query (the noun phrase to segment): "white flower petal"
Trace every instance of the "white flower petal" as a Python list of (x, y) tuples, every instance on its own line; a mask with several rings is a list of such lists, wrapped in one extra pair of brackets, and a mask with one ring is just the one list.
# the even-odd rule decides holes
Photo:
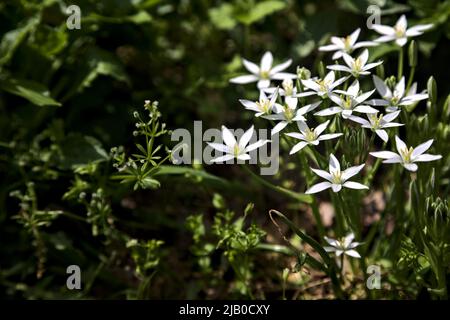
[(231, 83), (240, 84), (245, 84), (253, 82), (255, 82), (259, 79), (257, 76), (253, 75), (243, 75), (241, 76), (235, 77), (229, 80)]
[(332, 184), (331, 187), (333, 191), (333, 192), (337, 193), (338, 192), (342, 189), (342, 185), (340, 184)]
[(243, 64), (246, 69), (250, 72), (255, 75), (259, 75), (260, 71), (259, 66), (258, 66), (254, 63), (245, 59), (242, 59)]
[(356, 42), (359, 36), (361, 29), (359, 28), (357, 29), (353, 32), (351, 33), (349, 37), (350, 39), (350, 46), (352, 46), (353, 48), (353, 46)]
[(237, 156), (238, 161), (239, 160), (244, 160), (242, 161), (248, 160), (252, 159), (251, 158), (249, 154), (241, 154)]
[(292, 62), (292, 59), (290, 59), (286, 61), (273, 67), (270, 71), (270, 75), (273, 75), (278, 73), (284, 70), (290, 66)]
[(278, 80), (293, 79), (297, 79), (297, 75), (292, 73), (280, 72), (270, 75), (271, 79)]
[(396, 148), (398, 152), (399, 156), (400, 154), (401, 156), (402, 150), (406, 150), (407, 148), (406, 144), (396, 135), (395, 137), (396, 143)]
[(225, 144), (230, 148), (234, 148), (234, 147), (236, 144), (237, 143), (234, 135), (229, 129), (224, 126), (222, 126), (222, 137)]
[(251, 144), (245, 148), (245, 152), (249, 152), (261, 147), (271, 141), (269, 140), (258, 140), (258, 141), (252, 144)]
[(300, 142), (295, 145), (294, 145), (289, 154), (291, 155), (296, 153), (302, 149), (307, 145), (308, 145), (308, 143), (304, 141), (302, 141)]
[(311, 168), (312, 171), (317, 175), (321, 177), (326, 180), (331, 181), (332, 179), (332, 177), (330, 173), (326, 171), (318, 169)]
[(422, 154), (430, 148), (433, 143), (433, 139), (431, 139), (419, 145), (415, 148), (414, 149), (411, 156), (414, 158)]
[(341, 170), (339, 161), (338, 160), (331, 152), (329, 162), (329, 171), (332, 172), (340, 171)]
[(365, 189), (369, 189), (368, 187), (360, 183), (359, 183), (352, 181), (347, 181), (342, 185), (347, 188), (360, 190)]
[(327, 121), (317, 126), (314, 130), (315, 134), (318, 136), (326, 129), (330, 121), (331, 120), (327, 120)]
[(418, 167), (416, 164), (412, 163), (403, 163), (404, 168), (405, 168), (410, 171), (413, 172), (417, 171)]
[(388, 135), (386, 131), (381, 129), (377, 129), (376, 131), (375, 129), (375, 132), (384, 142), (388, 142)]
[(260, 70), (268, 72), (272, 68), (273, 60), (273, 56), (271, 52), (267, 51), (268, 52), (265, 52), (261, 60), (260, 66)]
[(371, 155), (378, 158), (385, 159), (401, 159), (399, 155), (399, 154), (389, 151), (380, 151), (376, 152), (370, 152), (370, 156)]
[(254, 126), (252, 125), (241, 137), (238, 144), (239, 144), (240, 149), (244, 149), (247, 145), (252, 137), (254, 132)]
[(362, 53), (358, 58), (360, 59), (361, 63), (362, 66), (366, 65), (367, 61), (368, 61), (369, 55), (368, 49), (364, 49)]
[(333, 134), (325, 134), (318, 137), (319, 142), (320, 141), (324, 141), (327, 140), (334, 139), (343, 135), (343, 133), (337, 133)]
[(399, 115), (401, 111), (400, 110), (398, 111), (387, 114), (382, 117), (383, 121), (387, 122), (391, 122), (392, 121)]
[(365, 164), (360, 164), (362, 165), (350, 167), (343, 171), (341, 177), (343, 181), (345, 181), (357, 174), (364, 168)]
[(314, 115), (319, 116), (327, 116), (336, 114), (341, 112), (342, 110), (342, 108), (338, 107), (330, 107), (332, 108), (327, 108), (318, 112), (314, 113)]
[(284, 121), (282, 121), (280, 122), (272, 128), (271, 133), (271, 135), (274, 135), (284, 129), (288, 124), (288, 122)]
[(392, 97), (392, 93), (388, 86), (387, 86), (383, 80), (378, 77), (379, 76), (374, 75), (373, 77), (373, 81), (378, 92), (383, 98), (390, 98)]
[(330, 238), (326, 236), (324, 236), (324, 238), (327, 242), (330, 245), (334, 247), (338, 247), (339, 246), (339, 242), (335, 239)]
[(333, 44), (329, 45), (327, 45), (319, 47), (319, 51), (335, 51), (340, 49), (337, 45)]
[(381, 34), (389, 36), (395, 35), (395, 29), (390, 26), (374, 24), (372, 25), (372, 29)]
[(358, 96), (358, 94), (360, 90), (360, 85), (358, 80), (355, 80), (349, 87), (347, 91), (350, 96), (354, 97)]
[(316, 184), (312, 186), (307, 190), (306, 189), (305, 194), (312, 194), (320, 192), (326, 189), (331, 187), (331, 183), (329, 182), (323, 182)]
[(270, 87), (270, 80), (268, 79), (262, 79), (258, 81), (257, 86), (259, 90)]
[(377, 113), (378, 111), (378, 110), (374, 108), (367, 105), (359, 105), (354, 108), (354, 111), (362, 113), (366, 113), (370, 114), (373, 113)]
[(234, 156), (229, 154), (222, 156), (211, 160), (211, 163), (216, 163), (225, 162), (234, 158)]
[(345, 254), (352, 257), (357, 258), (361, 258), (360, 254), (355, 250), (352, 249), (350, 250), (345, 251)]
[(212, 143), (208, 142), (207, 144), (212, 147), (212, 148), (221, 152), (227, 153), (230, 152), (230, 148), (227, 146), (223, 144), (217, 143)]
[(425, 162), (438, 160), (442, 158), (442, 156), (440, 155), (422, 154), (418, 156), (414, 159), (414, 162)]
[(344, 247), (347, 248), (348, 248), (348, 247), (352, 242), (354, 240), (355, 236), (353, 232), (349, 233), (344, 239)]

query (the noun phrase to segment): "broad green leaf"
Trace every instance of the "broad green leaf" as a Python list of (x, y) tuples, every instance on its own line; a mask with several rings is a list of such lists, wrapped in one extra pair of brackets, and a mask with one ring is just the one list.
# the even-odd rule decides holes
[(108, 154), (103, 148), (100, 142), (94, 138), (89, 136), (83, 136), (78, 134), (74, 134), (68, 136), (61, 144), (62, 157), (61, 158), (61, 167), (65, 169), (71, 169), (88, 164), (96, 162), (100, 162), (104, 161), (108, 159)]
[(210, 9), (208, 13), (211, 21), (215, 26), (219, 29), (227, 30), (232, 29), (236, 26), (237, 22), (233, 16), (233, 13), (234, 9), (232, 5), (227, 3), (225, 3), (220, 6), (219, 7)]
[(190, 176), (197, 177), (203, 180), (222, 185), (227, 186), (230, 184), (227, 180), (221, 178), (211, 174), (205, 171), (193, 169), (194, 168), (179, 166), (163, 166), (165, 165), (159, 167), (159, 171), (154, 176), (161, 175), (185, 175)]
[(36, 26), (39, 22), (39, 18), (33, 17), (26, 21), (26, 22), (23, 26), (17, 29), (12, 30), (6, 33), (3, 37), (0, 43), (0, 66), (8, 62), (12, 57), (15, 51), (19, 45), (23, 42), (26, 37)]
[(121, 17), (108, 17), (93, 13), (84, 18), (81, 19), (81, 23), (100, 23), (98, 22), (104, 23), (121, 24), (125, 23), (142, 24), (148, 23), (152, 21), (152, 16), (143, 10), (142, 10), (133, 15)]
[(0, 82), (0, 89), (15, 95), (21, 96), (37, 106), (61, 106), (61, 103), (53, 99), (50, 95), (50, 93), (46, 87), (39, 83), (34, 81), (19, 79), (7, 79)]
[(259, 2), (254, 6), (250, 10), (247, 14), (238, 14), (236, 17), (238, 21), (244, 24), (249, 25), (258, 21), (275, 12), (283, 9), (286, 7), (286, 3), (284, 1), (270, 0), (268, 1), (263, 1)]

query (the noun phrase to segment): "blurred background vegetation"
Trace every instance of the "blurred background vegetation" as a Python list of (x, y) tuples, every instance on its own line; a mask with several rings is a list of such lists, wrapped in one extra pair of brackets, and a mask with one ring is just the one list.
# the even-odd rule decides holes
[[(449, 61), (450, 1), (428, 0), (346, 0), (300, 1), (288, 0), (178, 1), (156, 0), (78, 0), (73, 2), (60, 0), (5, 0), (0, 5), (0, 298), (216, 298), (251, 297), (281, 298), (285, 281), (281, 272), (288, 263), (262, 245), (279, 236), (267, 217), (268, 210), (275, 207), (302, 212), (263, 188), (243, 188), (248, 178), (237, 168), (207, 167), (208, 175), (201, 169), (160, 176), (161, 187), (157, 190), (134, 190), (109, 179), (114, 170), (109, 149), (122, 144), (127, 151), (133, 148), (134, 110), (142, 111), (143, 100), (159, 100), (159, 109), (168, 128), (193, 128), (193, 120), (202, 120), (204, 129), (223, 125), (248, 128), (252, 114), (244, 111), (237, 98), (254, 98), (255, 91), (228, 85), (228, 79), (242, 72), (241, 56), (257, 62), (264, 51), (271, 50), (278, 61), (293, 58), (292, 73), (297, 65), (315, 69), (323, 55), (317, 51), (317, 46), (327, 43), (331, 35), (345, 36), (361, 26), (363, 38), (374, 38), (374, 34), (366, 29), (367, 7), (374, 4), (382, 8), (383, 24), (393, 24), (401, 13), (407, 14), (409, 23), (434, 23), (437, 27), (420, 38), (420, 65), (415, 78), (423, 89), (430, 74), (436, 79), (441, 99), (445, 100), (450, 88)], [(71, 264), (79, 265), (83, 273), (83, 289), (74, 293), (66, 289), (66, 267)], [(66, 8), (73, 3), (81, 8), (81, 30), (68, 30)], [(391, 52), (396, 57), (393, 47), (387, 44), (372, 50), (372, 58)], [(411, 286), (410, 291), (393, 293), (393, 297), (416, 297), (421, 287)], [(387, 63), (386, 75), (395, 74), (396, 65)], [(280, 177), (280, 183), (288, 187), (292, 186), (291, 178)], [(296, 280), (302, 285), (311, 275)], [(328, 293), (311, 293), (325, 298)], [(166, 137), (163, 143), (171, 144)]]

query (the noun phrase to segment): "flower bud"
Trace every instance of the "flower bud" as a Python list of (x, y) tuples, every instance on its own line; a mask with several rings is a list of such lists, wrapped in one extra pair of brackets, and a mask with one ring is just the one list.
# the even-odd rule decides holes
[(297, 67), (297, 74), (298, 78), (302, 80), (306, 80), (310, 79), (311, 75), (311, 73), (307, 68), (301, 67)]
[(428, 81), (427, 84), (427, 88), (429, 97), (429, 101), (430, 101), (432, 105), (435, 105), (437, 100), (437, 85), (435, 80), (433, 76), (431, 76)]
[(409, 64), (410, 67), (415, 67), (417, 66), (418, 58), (418, 51), (417, 44), (415, 40), (412, 40), (409, 46), (408, 52)]

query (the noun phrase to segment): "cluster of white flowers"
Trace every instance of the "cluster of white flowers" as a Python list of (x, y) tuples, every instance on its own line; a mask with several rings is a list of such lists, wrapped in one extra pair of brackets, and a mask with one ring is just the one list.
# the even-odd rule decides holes
[[(230, 82), (240, 84), (256, 82), (260, 93), (258, 101), (240, 100), (241, 104), (248, 110), (255, 112), (255, 116), (271, 121), (274, 125), (272, 129), (272, 135), (277, 134), (295, 122), (300, 132), (289, 132), (283, 134), (301, 141), (292, 147), (290, 154), (295, 154), (307, 146), (316, 147), (320, 141), (339, 138), (344, 133), (332, 133), (322, 134), (327, 128), (330, 121), (319, 124), (316, 128), (312, 128), (307, 124), (310, 113), (322, 104), (327, 106), (323, 109), (315, 112), (314, 116), (324, 117), (334, 115), (361, 125), (362, 128), (370, 129), (386, 143), (389, 139), (387, 129), (404, 125), (393, 121), (404, 111), (401, 107), (408, 106), (428, 98), (426, 91), (417, 94), (417, 84), (412, 82), (407, 89), (403, 75), (394, 85), (393, 80), (385, 81), (372, 74), (374, 89), (363, 93), (360, 88), (360, 80), (365, 76), (369, 76), (374, 69), (384, 61), (370, 62), (368, 47), (376, 46), (384, 42), (394, 41), (401, 49), (407, 42), (409, 37), (419, 36), (433, 25), (417, 25), (408, 29), (406, 17), (402, 15), (394, 27), (382, 25), (374, 25), (373, 30), (383, 35), (373, 41), (357, 41), (362, 30), (358, 29), (345, 38), (331, 37), (331, 44), (319, 48), (320, 51), (333, 52), (332, 58), (335, 62), (342, 58), (343, 64), (335, 64), (327, 66), (329, 72), (322, 78), (282, 72), (292, 64), (291, 59), (273, 67), (273, 55), (269, 52), (264, 53), (259, 65), (244, 59), (243, 64), (251, 74), (232, 78)], [(339, 192), (343, 187), (353, 189), (369, 189), (364, 184), (348, 180), (363, 170), (365, 163), (342, 170), (340, 164), (335, 155), (329, 154), (329, 172), (311, 167), (314, 173), (326, 180), (310, 187), (305, 193), (312, 194), (331, 188), (334, 193)], [(415, 171), (419, 168), (415, 162), (439, 160), (441, 155), (432, 155), (423, 153), (431, 147), (433, 140), (429, 140), (415, 148), (408, 148), (399, 137), (395, 136), (397, 153), (389, 151), (369, 152), (372, 156), (384, 159), (383, 163), (401, 163), (407, 170)], [(223, 138), (226, 144), (209, 144), (214, 148), (227, 154), (214, 160), (218, 162), (233, 159), (247, 160), (251, 157), (246, 153), (265, 144), (269, 140), (261, 140), (247, 147), (253, 128), (246, 132), (238, 143), (229, 130), (223, 127)], [(326, 251), (334, 251), (338, 256), (344, 253), (353, 257), (360, 257), (354, 248), (360, 244), (353, 241), (354, 236), (352, 232), (344, 240), (325, 239), (331, 246)], [(272, 80), (281, 80), (281, 86), (273, 85)], [(381, 98), (369, 99), (376, 91)], [(305, 103), (306, 97), (314, 98), (318, 100)], [(378, 107), (383, 107), (385, 114), (379, 114)], [(355, 113), (365, 114), (368, 120), (354, 114)], [(362, 48), (362, 52), (356, 55), (355, 51)]]

